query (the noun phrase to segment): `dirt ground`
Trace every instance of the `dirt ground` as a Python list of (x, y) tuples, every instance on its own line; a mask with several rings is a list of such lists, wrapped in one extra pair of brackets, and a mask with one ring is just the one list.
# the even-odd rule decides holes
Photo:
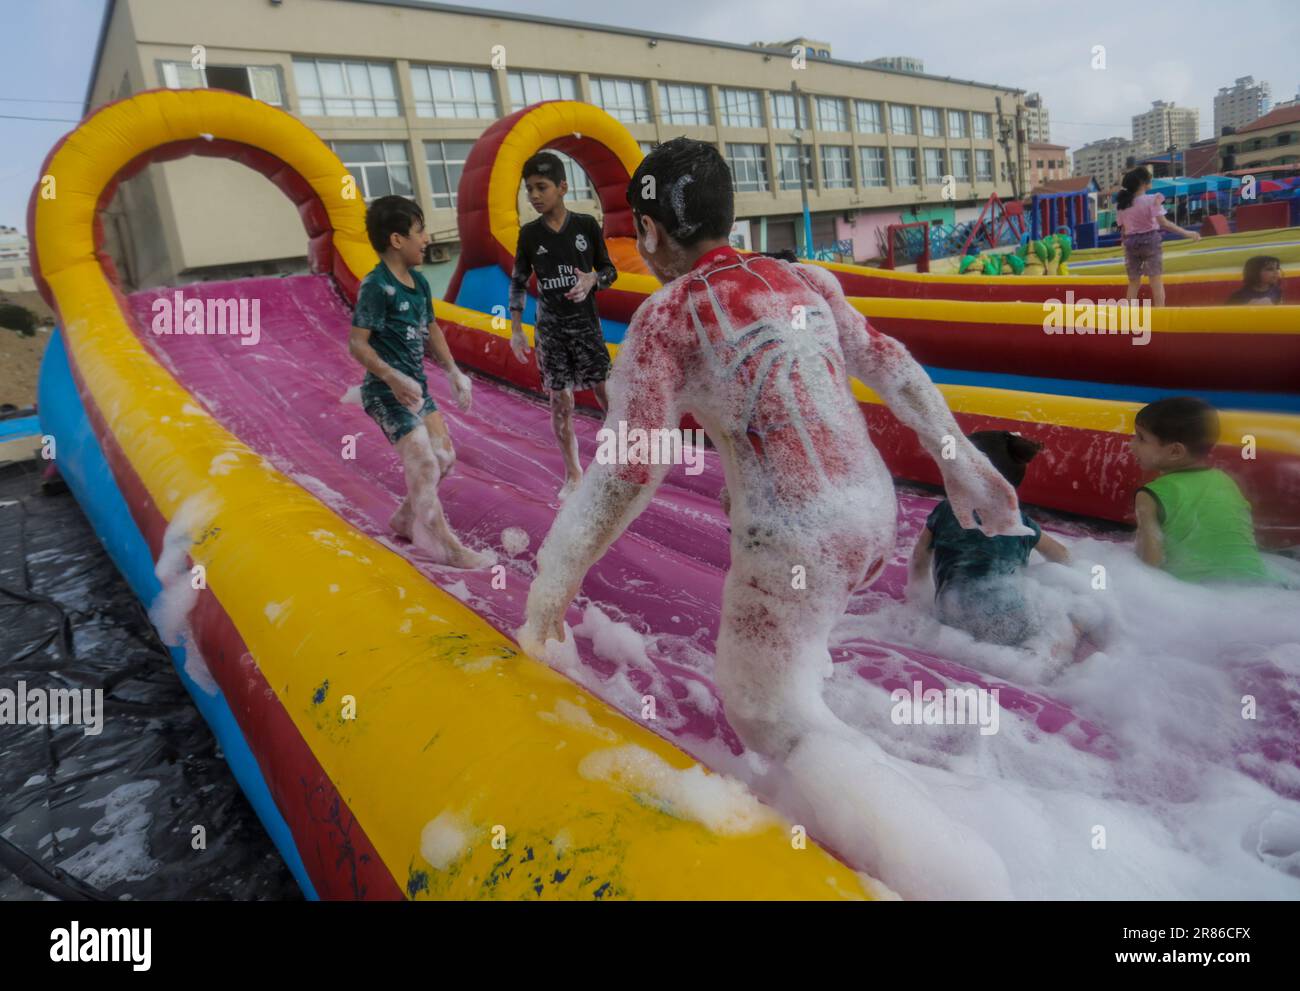
[(6, 328), (0, 328), (0, 404), (8, 403), (23, 408), (33, 405), (36, 400), (39, 365), (46, 346), (51, 338), (50, 327), (38, 328), (35, 337), (24, 337), (17, 332)]

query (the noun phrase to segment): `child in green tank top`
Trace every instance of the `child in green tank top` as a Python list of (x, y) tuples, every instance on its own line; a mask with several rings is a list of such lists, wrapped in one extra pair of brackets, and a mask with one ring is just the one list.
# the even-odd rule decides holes
[(1230, 476), (1207, 463), (1207, 458), (1219, 436), (1218, 414), (1209, 404), (1192, 397), (1172, 397), (1147, 405), (1137, 414), (1131, 448), (1142, 470), (1158, 476), (1137, 491), (1134, 503), (1138, 526), (1136, 550), (1141, 560), (1187, 582), (1229, 582), (1253, 584), (1280, 584), (1259, 552), (1255, 539), (1250, 506)]

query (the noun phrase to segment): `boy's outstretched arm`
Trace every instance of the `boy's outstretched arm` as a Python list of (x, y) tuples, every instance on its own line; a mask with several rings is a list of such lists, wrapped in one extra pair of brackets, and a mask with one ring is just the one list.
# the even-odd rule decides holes
[[(916, 433), (918, 440), (940, 469), (948, 499), (962, 528), (978, 528), (988, 535), (1022, 535), (1032, 532), (1021, 522), (1015, 490), (963, 434), (933, 382), (901, 343), (872, 329), (862, 315), (849, 304), (838, 281), (829, 271), (813, 266), (799, 266), (830, 306), (838, 327), (840, 344), (851, 374), (878, 393), (897, 418)], [(943, 457), (946, 440), (951, 457)]]
[(1135, 514), (1137, 521), (1136, 553), (1140, 560), (1153, 567), (1161, 567), (1164, 563), (1163, 536), (1158, 517), (1158, 504), (1150, 493), (1140, 490), (1135, 496)]
[[(576, 491), (565, 501), (537, 556), (538, 572), (529, 591), (524, 628), (518, 633), (521, 646), (539, 657), (547, 639), (564, 640), (563, 619), (587, 572), (645, 507), (670, 467), (666, 464), (606, 463), (598, 457), (589, 467)], [(636, 437), (635, 430), (676, 429), (681, 421), (678, 400), (684, 377), (681, 359), (667, 344), (663, 312), (648, 301), (638, 310), (628, 330), (609, 383), (610, 406), (604, 426), (618, 435), (620, 422), (626, 423), (627, 437)]]
[(428, 324), (428, 338), (424, 352), (443, 369), (453, 390), (457, 404), (462, 410), (468, 412), (472, 401), (471, 380), (458, 368), (450, 351), (445, 335), (435, 318)]

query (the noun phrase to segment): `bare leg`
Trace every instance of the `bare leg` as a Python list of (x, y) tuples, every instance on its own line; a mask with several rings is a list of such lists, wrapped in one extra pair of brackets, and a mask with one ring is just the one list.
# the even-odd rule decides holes
[(1165, 291), (1163, 285), (1163, 279), (1161, 275), (1152, 275), (1150, 281), (1153, 307), (1163, 307), (1165, 304)]
[(460, 568), (470, 569), (488, 566), (494, 559), (489, 555), (479, 554), (465, 547), (449, 526), (436, 491), (440, 476), (437, 458), (427, 430), (415, 429), (400, 439), (396, 445), (404, 465), (408, 494), (404, 504), (409, 503), (411, 515), (411, 539), (416, 545), (430, 554), (440, 563)]
[(606, 383), (602, 381), (595, 384), (591, 387), (595, 398), (602, 412), (608, 411), (608, 402), (606, 390)]
[(1133, 300), (1139, 299), (1141, 284), (1141, 276), (1135, 279), (1130, 278), (1128, 282), (1127, 291), (1126, 295), (1128, 299)]
[(423, 424), (425, 429), (429, 436), (440, 473), (440, 481), (448, 476), (454, 467), (456, 460), (456, 454), (447, 426), (440, 412), (436, 411), (424, 417)]
[(572, 420), (574, 405), (573, 393), (571, 389), (552, 390), (550, 394), (550, 407), (553, 430), (565, 461), (565, 481), (559, 493), (560, 500), (565, 499), (577, 486), (581, 480), (582, 470), (579, 461), (578, 448)]
[(412, 540), (413, 511), (409, 494), (403, 498), (398, 509), (391, 518), (389, 525), (398, 535), (408, 540)]
[[(945, 812), (941, 803), (871, 740), (840, 720), (824, 702), (820, 685), (832, 668), (827, 639), (852, 590), (893, 536), (893, 525), (885, 524), (876, 539), (839, 534), (840, 546), (828, 554), (790, 556), (787, 550), (746, 553), (747, 536), (733, 537), (733, 562), (725, 587), (722, 623), (717, 644), (715, 676), (729, 722), (749, 747), (777, 761), (784, 776), (776, 779), (788, 792), (796, 813), (820, 838), (909, 898), (956, 898), (1010, 897), (1010, 883), (1000, 857), (984, 840)], [(806, 565), (807, 590), (791, 589), (790, 561)], [(750, 525), (737, 521), (737, 534), (749, 534)], [(917, 849), (928, 850), (923, 862), (918, 862)], [(888, 719), (888, 703), (879, 714)]]

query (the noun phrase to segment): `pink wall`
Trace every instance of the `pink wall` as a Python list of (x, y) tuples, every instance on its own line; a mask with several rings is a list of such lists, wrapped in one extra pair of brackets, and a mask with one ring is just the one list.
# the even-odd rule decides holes
[(878, 250), (877, 228), (882, 230), (891, 224), (902, 222), (900, 212), (896, 210), (879, 211), (858, 213), (852, 222), (845, 222), (841, 217), (836, 219), (836, 238), (840, 240), (853, 240), (853, 256), (855, 261), (863, 261), (877, 256)]

